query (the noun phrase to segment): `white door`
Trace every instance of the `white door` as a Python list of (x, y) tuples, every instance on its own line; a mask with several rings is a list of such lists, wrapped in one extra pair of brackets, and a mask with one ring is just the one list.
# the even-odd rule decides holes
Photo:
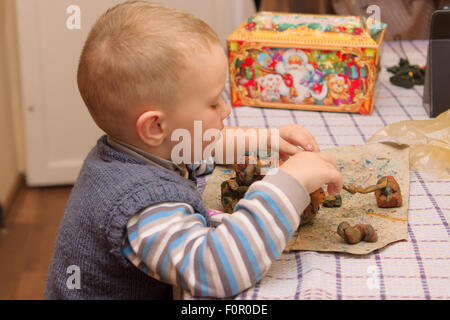
[[(28, 186), (37, 186), (74, 183), (84, 159), (102, 133), (93, 122), (79, 94), (76, 81), (76, 74), (79, 56), (85, 39), (96, 18), (108, 8), (122, 1), (114, 0), (17, 0), (19, 47), (21, 66), (22, 96), (23, 100), (26, 153), (26, 174)], [(253, 0), (216, 0), (212, 1), (198, 0), (167, 0), (158, 2), (190, 11), (210, 24), (218, 33), (223, 42), (239, 23), (254, 12)], [(73, 18), (77, 11), (71, 11), (74, 5), (80, 9), (80, 29), (76, 28)], [(67, 26), (68, 18), (72, 24), (73, 29)]]

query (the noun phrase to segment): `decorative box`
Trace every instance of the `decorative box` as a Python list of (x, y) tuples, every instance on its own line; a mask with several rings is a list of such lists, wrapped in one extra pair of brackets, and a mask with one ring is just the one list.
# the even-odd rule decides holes
[(269, 12), (260, 12), (249, 19), (230, 35), (227, 41), (229, 63), (232, 106), (246, 105), (279, 108), (348, 112), (367, 114), (372, 113), (374, 93), (379, 57), (379, 48), (385, 32), (386, 24), (362, 17), (351, 16), (289, 14)]

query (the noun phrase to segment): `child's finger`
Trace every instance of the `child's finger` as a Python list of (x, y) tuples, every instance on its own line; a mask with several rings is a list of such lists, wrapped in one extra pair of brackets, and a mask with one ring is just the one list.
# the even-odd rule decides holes
[(319, 152), (320, 150), (318, 145), (316, 141), (312, 135), (306, 129), (302, 128), (301, 130), (297, 130), (294, 132), (292, 131), (287, 134), (283, 137), (286, 141), (292, 144), (297, 146), (301, 146), (305, 151)]
[(306, 129), (302, 127), (303, 133), (305, 135), (306, 139), (310, 141), (309, 147), (308, 145), (307, 147), (308, 151), (319, 152), (320, 152), (320, 149), (318, 144), (313, 135)]
[(332, 195), (338, 193), (342, 192), (343, 182), (343, 178), (341, 173), (340, 172), (335, 170), (332, 170), (328, 173), (329, 177), (327, 185), (327, 189), (328, 193)]
[(299, 152), (301, 152), (301, 150), (297, 147), (289, 142), (282, 138), (280, 138), (280, 143), (279, 148), (281, 153), (282, 152), (286, 155), (290, 156), (294, 155)]

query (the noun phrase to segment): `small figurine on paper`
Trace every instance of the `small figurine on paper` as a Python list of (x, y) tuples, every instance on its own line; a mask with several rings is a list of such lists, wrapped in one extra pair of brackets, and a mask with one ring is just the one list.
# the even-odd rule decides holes
[(334, 195), (329, 195), (325, 197), (323, 204), (324, 207), (341, 207), (342, 203), (342, 199), (339, 193)]
[[(236, 164), (234, 168), (236, 176), (230, 179), (223, 181), (221, 185), (221, 202), (225, 212), (230, 213), (234, 213), (234, 208), (238, 201), (244, 197), (249, 187), (253, 182), (261, 180), (264, 176), (262, 173), (262, 168), (272, 164), (259, 155), (249, 154), (245, 154), (245, 161), (241, 164)], [(317, 215), (321, 205), (325, 199), (325, 194), (324, 189), (320, 188), (310, 194), (311, 202), (305, 209), (301, 215), (300, 226), (312, 223), (313, 219)]]
[(339, 224), (337, 229), (337, 233), (343, 238), (346, 243), (350, 244), (354, 244), (358, 243), (363, 240), (367, 242), (375, 242), (378, 240), (376, 231), (374, 229), (370, 224), (358, 224), (352, 227), (348, 222), (343, 222)]
[(397, 182), (394, 177), (390, 176), (385, 176), (387, 177), (382, 177), (378, 180), (376, 185), (372, 185), (368, 187), (364, 188), (356, 186), (351, 184), (346, 185), (342, 188), (352, 194), (358, 193), (365, 194), (375, 192), (375, 196), (377, 201), (378, 207), (385, 208), (402, 207), (402, 198), (400, 188)]

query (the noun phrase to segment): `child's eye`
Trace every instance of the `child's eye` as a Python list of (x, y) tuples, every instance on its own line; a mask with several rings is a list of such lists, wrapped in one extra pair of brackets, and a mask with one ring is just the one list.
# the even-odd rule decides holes
[(211, 105), (212, 108), (215, 109), (217, 108), (218, 104), (214, 105)]

